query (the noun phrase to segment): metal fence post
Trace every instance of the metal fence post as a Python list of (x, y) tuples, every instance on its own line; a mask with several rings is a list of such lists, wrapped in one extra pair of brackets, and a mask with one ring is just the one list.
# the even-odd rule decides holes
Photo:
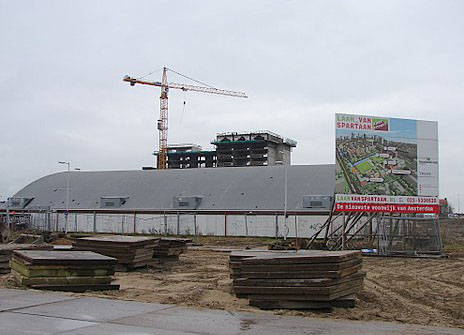
[(77, 234), (78, 230), (78, 215), (79, 214), (75, 213), (75, 231)]
[(279, 226), (278, 217), (278, 213), (276, 213), (275, 216), (275, 237), (278, 238), (279, 234)]
[(180, 214), (181, 213), (177, 212), (177, 235), (179, 235), (180, 231)]
[(136, 221), (137, 223), (137, 214), (138, 213), (134, 212), (133, 221), (133, 233), (136, 234), (137, 232)]
[(224, 236), (227, 236), (227, 212), (225, 212), (224, 215)]
[(47, 227), (49, 232), (51, 232), (52, 228), (51, 223), (51, 214), (50, 210), (48, 210), (46, 215), (47, 219)]
[(194, 226), (194, 234), (196, 237), (198, 233), (197, 228), (197, 220), (196, 213), (193, 214)]
[(298, 235), (299, 225), (298, 216), (299, 215), (295, 214), (295, 218), (294, 222), (295, 226), (295, 241), (296, 249), (298, 250), (300, 248), (299, 239), (299, 233)]
[(168, 224), (167, 219), (166, 212), (164, 212), (164, 222), (165, 234), (167, 237), (168, 233)]
[(96, 233), (97, 231), (97, 214), (95, 210), (93, 213), (93, 232)]

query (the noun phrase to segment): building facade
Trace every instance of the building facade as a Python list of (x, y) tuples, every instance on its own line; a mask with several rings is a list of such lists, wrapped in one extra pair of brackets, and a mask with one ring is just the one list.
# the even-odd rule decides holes
[(173, 144), (168, 146), (167, 151), (167, 169), (174, 169), (196, 168), (211, 167), (233, 167), (256, 166), (291, 165), (291, 151), (296, 145), (296, 141), (289, 139), (268, 131), (250, 131), (248, 132), (238, 132), (218, 133), (216, 137), (211, 143), (216, 146), (216, 150), (203, 150), (201, 146), (192, 143), (182, 144)]
[(291, 165), (291, 154), (292, 148), (296, 146), (296, 141), (284, 138), (276, 134), (269, 131), (257, 131), (253, 132), (237, 132), (221, 133), (217, 134), (216, 139), (210, 143), (216, 145), (217, 167), (265, 166), (280, 165)]

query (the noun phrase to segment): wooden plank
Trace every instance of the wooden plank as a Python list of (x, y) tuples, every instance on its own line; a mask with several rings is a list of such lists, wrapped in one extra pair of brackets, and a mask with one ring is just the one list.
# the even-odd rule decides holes
[(251, 272), (249, 271), (258, 272), (282, 272), (287, 271), (291, 272), (306, 271), (337, 271), (345, 269), (362, 263), (362, 259), (354, 259), (352, 260), (346, 261), (338, 263), (330, 263), (308, 264), (288, 264), (280, 265), (282, 264), (264, 265), (253, 265), (243, 264), (239, 266), (235, 265), (231, 268), (236, 269), (241, 271), (239, 272)]
[(102, 291), (115, 290), (119, 290), (120, 286), (119, 284), (96, 284), (94, 285), (31, 285), (30, 287), (34, 289), (44, 290), (61, 291), (81, 293), (88, 291)]
[(46, 269), (44, 270), (53, 269), (69, 269), (73, 270), (88, 269), (106, 269), (110, 270), (114, 268), (115, 263), (100, 264), (96, 264), (84, 262), (79, 263), (75, 264), (33, 264), (15, 256), (13, 256), (10, 262), (12, 261), (22, 265), (22, 266), (26, 266), (31, 269)]
[(89, 251), (59, 251), (37, 250), (16, 250), (13, 254), (17, 259), (21, 259), (32, 264), (44, 264), (51, 265), (49, 264), (68, 265), (85, 263), (88, 264), (113, 264), (118, 261), (114, 258), (102, 255)]
[(329, 296), (334, 293), (341, 291), (347, 290), (357, 286), (362, 285), (363, 281), (362, 279), (358, 279), (336, 285), (324, 287), (274, 287), (252, 286), (234, 286), (233, 289), (235, 293), (242, 294), (262, 294), (275, 295), (279, 294), (284, 295), (290, 295)]
[(362, 285), (357, 286), (344, 290), (326, 295), (316, 295), (282, 294), (237, 294), (237, 298), (246, 298), (252, 300), (289, 300), (317, 301), (330, 301), (353, 294), (357, 293), (362, 289), (363, 285)]
[(257, 307), (264, 310), (281, 309), (300, 309), (323, 310), (331, 310), (332, 306), (330, 302), (320, 301), (309, 301), (287, 300), (281, 300), (277, 301), (273, 300), (250, 300), (248, 305), (252, 306)]
[(331, 310), (335, 307), (352, 308), (356, 306), (356, 300), (353, 294), (349, 296), (340, 298), (332, 301), (313, 301), (291, 300), (250, 300), (249, 304), (258, 308), (267, 310), (272, 309), (300, 309)]
[(12, 269), (11, 272), (17, 284), (24, 286), (39, 285), (86, 285), (107, 284), (111, 284), (112, 278), (109, 276), (102, 276), (80, 277), (36, 277), (30, 278), (22, 275), (18, 272)]
[(299, 279), (290, 278), (284, 279), (259, 279), (239, 278), (234, 280), (233, 283), (234, 286), (249, 286), (272, 287), (323, 287), (332, 286), (358, 279), (364, 279), (366, 272), (364, 271), (357, 271), (357, 272), (348, 276), (341, 278), (329, 278)]
[(90, 243), (113, 244), (115, 243), (123, 245), (138, 245), (148, 243), (152, 243), (156, 242), (159, 238), (143, 236), (137, 236), (115, 235), (106, 235), (104, 236), (100, 236), (82, 237), (75, 240), (78, 244), (79, 242), (86, 243)]
[(305, 253), (283, 254), (265, 254), (249, 258), (245, 258), (240, 262), (244, 265), (252, 265), (293, 264), (317, 264), (338, 263), (350, 260), (361, 258), (361, 252), (357, 251), (315, 251)]
[(96, 268), (86, 268), (74, 269), (63, 267), (56, 267), (48, 268), (45, 266), (27, 266), (23, 264), (16, 262), (13, 259), (10, 263), (11, 268), (23, 275), (29, 277), (66, 277), (89, 276), (110, 276), (115, 273), (114, 266), (110, 268), (106, 269)]
[(296, 279), (309, 279), (326, 277), (329, 278), (341, 278), (345, 276), (348, 276), (358, 271), (363, 267), (359, 264), (348, 268), (336, 271), (303, 271), (299, 272), (277, 271), (262, 271), (258, 272), (250, 271), (242, 271), (237, 273), (233, 272), (230, 277), (241, 278), (254, 278), (258, 279), (261, 278), (266, 279), (266, 278), (270, 279), (274, 278), (279, 279), (291, 278)]

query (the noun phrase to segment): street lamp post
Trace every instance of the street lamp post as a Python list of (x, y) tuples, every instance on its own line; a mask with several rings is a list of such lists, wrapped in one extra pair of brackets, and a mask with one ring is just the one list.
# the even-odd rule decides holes
[(66, 187), (66, 202), (65, 221), (65, 233), (67, 233), (68, 222), (69, 206), (69, 187), (70, 169), (70, 162), (60, 161), (57, 163), (67, 165)]
[(286, 240), (287, 236), (289, 231), (287, 222), (287, 218), (288, 198), (288, 166), (289, 165), (285, 164), (285, 178), (284, 185), (285, 183), (284, 200), (284, 240)]
[(288, 199), (288, 163), (290, 162), (284, 161), (284, 154), (285, 154), (283, 150), (282, 150), (277, 152), (281, 155), (281, 159), (280, 164), (285, 166), (284, 167), (284, 233), (284, 240), (286, 240), (289, 232), (287, 221), (287, 217)]

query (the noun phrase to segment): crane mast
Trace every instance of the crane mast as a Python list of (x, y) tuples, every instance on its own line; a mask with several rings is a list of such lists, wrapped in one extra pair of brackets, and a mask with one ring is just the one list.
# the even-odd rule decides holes
[(167, 74), (168, 68), (164, 67), (163, 69), (162, 82), (151, 82), (125, 76), (122, 81), (129, 82), (131, 86), (138, 84), (156, 86), (161, 88), (160, 103), (160, 116), (157, 124), (157, 128), (159, 132), (159, 141), (158, 162), (157, 169), (167, 169), (167, 157), (168, 135), (168, 93), (170, 88), (175, 89), (179, 89), (185, 91), (194, 91), (204, 93), (223, 95), (236, 97), (247, 98), (246, 93), (218, 89), (206, 86), (199, 86), (186, 84), (172, 83), (168, 83)]
[(158, 169), (166, 169), (167, 153), (168, 119), (168, 91), (169, 89), (167, 85), (167, 69), (165, 66), (163, 69), (162, 83), (160, 99), (160, 117), (158, 121), (159, 139)]

